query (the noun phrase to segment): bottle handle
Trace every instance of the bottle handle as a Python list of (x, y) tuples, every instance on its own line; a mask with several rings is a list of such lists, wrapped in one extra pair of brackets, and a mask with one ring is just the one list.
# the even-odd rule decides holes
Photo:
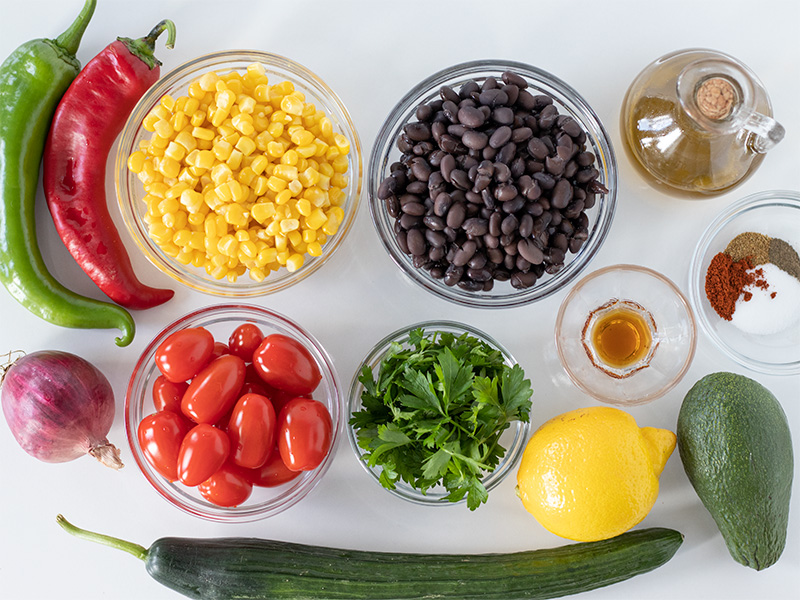
[(766, 153), (782, 140), (785, 134), (785, 128), (778, 122), (774, 119), (765, 115), (754, 112), (748, 115), (744, 123), (744, 128), (755, 136), (750, 144), (753, 151), (761, 154)]

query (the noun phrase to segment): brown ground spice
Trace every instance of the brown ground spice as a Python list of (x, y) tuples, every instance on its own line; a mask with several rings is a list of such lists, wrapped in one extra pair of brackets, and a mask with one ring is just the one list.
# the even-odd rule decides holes
[[(706, 274), (705, 287), (706, 295), (710, 303), (719, 316), (726, 320), (731, 320), (737, 300), (746, 286), (754, 283), (765, 290), (767, 286), (766, 280), (760, 279), (764, 272), (759, 269), (752, 272), (747, 271), (754, 268), (749, 256), (735, 262), (726, 252), (720, 252), (713, 257)], [(752, 295), (745, 293), (744, 301), (749, 300)]]
[(752, 264), (751, 268), (765, 263), (770, 262), (770, 250), (771, 238), (765, 235), (754, 232), (745, 232), (738, 235), (731, 240), (727, 246), (724, 252), (730, 256), (734, 262), (742, 260), (744, 258), (749, 257)]

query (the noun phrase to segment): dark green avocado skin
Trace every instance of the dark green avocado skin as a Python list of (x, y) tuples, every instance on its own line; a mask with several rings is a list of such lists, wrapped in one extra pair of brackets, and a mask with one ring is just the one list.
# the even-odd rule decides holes
[(758, 382), (739, 374), (721, 372), (705, 376), (689, 390), (680, 409), (677, 427), (677, 445), (686, 474), (702, 502), (714, 518), (732, 557), (738, 562), (757, 570), (763, 570), (777, 561), (785, 548), (794, 465), (791, 435), (786, 416), (780, 404), (773, 394)]

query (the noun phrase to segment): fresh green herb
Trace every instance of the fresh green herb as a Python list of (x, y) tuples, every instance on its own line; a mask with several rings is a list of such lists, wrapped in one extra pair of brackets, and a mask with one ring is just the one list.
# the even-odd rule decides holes
[(393, 343), (379, 365), (376, 380), (370, 366), (364, 366), (358, 379), (365, 388), (361, 397), (362, 409), (353, 413), (350, 424), (356, 430), (359, 447), (366, 451), (363, 457), (369, 467), (381, 467), (380, 482), (385, 488), (394, 489), (399, 479), (424, 493), (440, 484), (448, 491), (448, 501), (455, 502), (466, 497), (468, 507), (473, 511), (489, 496), (481, 480), (496, 468), (505, 451), (499, 442), (502, 433), (515, 421), (527, 422), (531, 405), (532, 386), (518, 365), (508, 367), (501, 352), (471, 335), (416, 329), (411, 332), (406, 345)]

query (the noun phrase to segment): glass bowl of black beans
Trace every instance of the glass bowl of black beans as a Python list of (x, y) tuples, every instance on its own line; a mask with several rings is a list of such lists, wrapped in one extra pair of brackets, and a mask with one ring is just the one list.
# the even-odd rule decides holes
[(610, 228), (616, 204), (617, 175), (616, 160), (609, 136), (595, 112), (572, 87), (545, 71), (514, 61), (484, 60), (460, 64), (431, 75), (408, 92), (392, 110), (378, 134), (370, 159), (367, 185), (373, 222), (390, 257), (411, 280), (439, 297), (461, 305), (482, 308), (505, 308), (519, 306), (547, 297), (573, 281), (596, 255)]

